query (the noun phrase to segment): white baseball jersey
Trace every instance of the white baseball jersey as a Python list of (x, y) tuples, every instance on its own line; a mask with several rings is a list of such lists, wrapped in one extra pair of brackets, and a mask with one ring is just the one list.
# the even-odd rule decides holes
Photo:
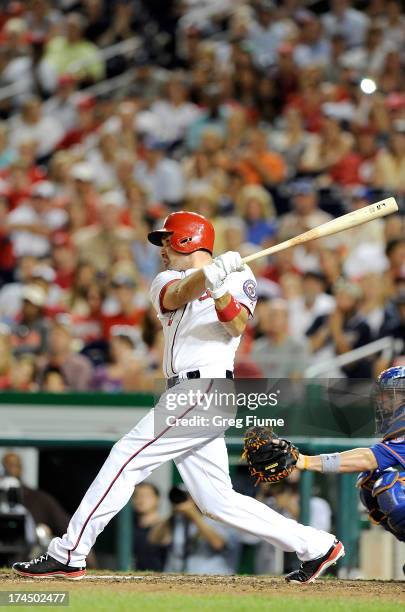
[[(165, 377), (169, 378), (184, 372), (199, 369), (211, 369), (217, 373), (217, 377), (225, 377), (225, 370), (233, 370), (235, 354), (240, 342), (240, 337), (231, 337), (219, 320), (216, 313), (214, 301), (206, 292), (199, 298), (174, 311), (165, 311), (162, 304), (165, 288), (175, 280), (180, 280), (196, 271), (194, 268), (186, 271), (167, 270), (157, 275), (152, 284), (150, 292), (152, 301), (163, 327), (165, 342), (163, 369)], [(228, 288), (233, 297), (246, 307), (252, 316), (256, 303), (256, 280), (248, 265), (244, 271), (232, 273), (228, 277)]]

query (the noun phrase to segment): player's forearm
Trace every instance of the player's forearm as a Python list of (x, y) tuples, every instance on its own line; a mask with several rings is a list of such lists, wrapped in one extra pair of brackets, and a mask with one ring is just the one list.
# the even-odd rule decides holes
[(163, 305), (166, 310), (175, 310), (194, 300), (199, 298), (206, 290), (205, 286), (206, 278), (202, 269), (200, 269), (183, 279), (173, 283), (168, 287), (163, 300)]
[[(240, 311), (231, 321), (221, 322), (229, 334), (233, 337), (239, 337), (244, 332), (247, 322), (248, 318), (248, 314), (246, 308), (242, 307)], [(221, 297), (215, 300), (215, 305), (217, 312), (223, 311), (230, 303), (232, 299), (232, 295), (228, 292)]]
[[(370, 448), (358, 448), (334, 454), (336, 456), (333, 460), (337, 468), (336, 470), (330, 470), (340, 473), (351, 473), (377, 469), (378, 465), (376, 459)], [(297, 464), (297, 468), (301, 470), (307, 470), (319, 472), (324, 472), (328, 471), (325, 467), (325, 461), (323, 461), (321, 455), (311, 456), (300, 454)]]

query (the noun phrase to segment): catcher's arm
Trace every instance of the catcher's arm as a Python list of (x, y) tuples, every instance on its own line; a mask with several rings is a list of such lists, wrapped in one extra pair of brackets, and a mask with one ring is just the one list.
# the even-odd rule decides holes
[(318, 455), (312, 456), (304, 455), (300, 453), (296, 465), (297, 469), (321, 472), (349, 473), (365, 471), (375, 470), (378, 466), (375, 456), (370, 448), (358, 448), (339, 453), (335, 453), (328, 455)]

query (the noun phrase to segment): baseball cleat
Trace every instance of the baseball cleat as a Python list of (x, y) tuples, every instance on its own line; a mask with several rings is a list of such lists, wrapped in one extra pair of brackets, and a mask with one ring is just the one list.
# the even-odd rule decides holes
[(14, 572), (22, 576), (33, 578), (64, 578), (72, 580), (79, 580), (85, 576), (86, 572), (85, 568), (72, 567), (61, 563), (46, 553), (27, 562), (20, 562), (14, 563), (12, 567)]
[(302, 562), (299, 569), (288, 574), (285, 578), (287, 582), (300, 583), (302, 584), (307, 583), (312, 583), (330, 567), (330, 566), (335, 565), (338, 560), (345, 555), (344, 545), (336, 539), (333, 545), (324, 556), (318, 558), (313, 560)]

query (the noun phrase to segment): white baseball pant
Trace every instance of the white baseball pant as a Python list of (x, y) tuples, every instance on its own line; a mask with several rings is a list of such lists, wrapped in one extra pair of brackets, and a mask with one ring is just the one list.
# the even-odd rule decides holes
[[(66, 534), (61, 538), (53, 538), (48, 550), (50, 555), (62, 563), (75, 567), (83, 567), (87, 556), (98, 536), (108, 523), (129, 501), (136, 485), (149, 476), (156, 467), (173, 458), (185, 484), (196, 504), (202, 512), (217, 520), (263, 539), (287, 552), (296, 552), (299, 559), (305, 561), (324, 555), (336, 539), (332, 534), (309, 527), (283, 516), (259, 501), (234, 491), (229, 474), (228, 455), (223, 435), (214, 438), (173, 436), (174, 431), (155, 431), (155, 413), (161, 408), (166, 409), (165, 397), (167, 390), (161, 397), (157, 405), (127, 434), (115, 444), (100, 471), (89, 488), (68, 526)], [(185, 381), (176, 386), (176, 392), (187, 391), (189, 381)], [(191, 405), (185, 412), (192, 410)]]

